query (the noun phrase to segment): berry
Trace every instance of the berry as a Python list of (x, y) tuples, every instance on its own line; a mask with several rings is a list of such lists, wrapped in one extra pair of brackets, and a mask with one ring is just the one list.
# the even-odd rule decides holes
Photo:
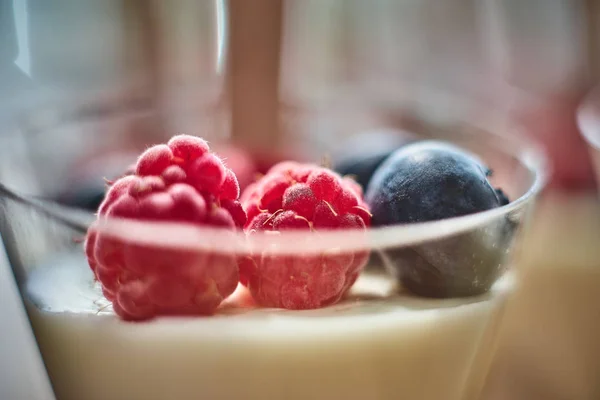
[[(144, 320), (160, 315), (200, 315), (213, 313), (222, 301), (234, 291), (238, 282), (238, 261), (235, 256), (201, 251), (168, 248), (159, 244), (139, 244), (129, 240), (113, 237), (92, 227), (88, 233), (85, 244), (85, 251), (90, 266), (101, 285), (105, 297), (113, 303), (113, 307), (118, 316), (126, 320)], [(146, 221), (178, 222), (198, 226), (211, 226), (232, 231), (244, 228), (246, 216), (238, 200), (239, 187), (235, 176), (209, 148), (205, 141), (196, 137), (181, 135), (171, 139), (167, 145), (157, 145), (146, 150), (139, 158), (132, 175), (123, 176), (112, 184), (98, 210), (98, 218), (125, 218)]]
[(204, 139), (198, 137), (185, 135), (178, 135), (171, 138), (168, 143), (168, 147), (172, 150), (174, 157), (175, 157), (181, 160), (185, 163), (189, 163), (199, 158), (206, 153), (209, 152), (209, 147), (207, 143)]
[(222, 158), (230, 169), (236, 174), (240, 189), (244, 190), (249, 185), (254, 182), (257, 175), (258, 174), (257, 167), (252, 154), (240, 148), (229, 144), (226, 146), (222, 145), (218, 146), (215, 150)]
[(136, 175), (141, 176), (159, 176), (166, 168), (172, 164), (173, 156), (172, 150), (166, 145), (160, 144), (147, 149), (139, 158), (136, 165)]
[(424, 222), (465, 215), (490, 209), (502, 205), (502, 200), (488, 180), (489, 169), (482, 164), (476, 157), (457, 147), (442, 142), (426, 141), (406, 146), (394, 153), (376, 172), (367, 191), (366, 199), (371, 207), (374, 225), (388, 225), (415, 222)]
[(332, 155), (333, 167), (339, 174), (353, 176), (357, 183), (366, 189), (374, 173), (381, 164), (396, 150), (409, 143), (413, 140), (412, 136), (406, 132), (393, 130), (379, 130), (364, 132), (356, 135), (347, 140), (341, 148)]
[[(288, 161), (276, 165), (261, 179), (247, 188), (242, 195), (242, 203), (249, 216), (245, 229), (250, 236), (256, 232), (279, 232), (283, 234), (291, 230), (303, 230), (307, 232), (307, 240), (318, 240), (317, 231), (348, 229), (364, 230), (370, 223), (370, 214), (355, 183), (342, 178), (335, 172), (310, 164), (302, 164)], [(367, 262), (368, 251), (344, 252), (333, 251), (314, 255), (288, 255), (274, 254), (268, 248), (263, 251), (244, 258), (240, 263), (240, 281), (248, 287), (256, 302), (263, 306), (293, 309), (309, 309), (323, 307), (337, 302), (350, 288)]]
[(225, 168), (221, 160), (215, 155), (210, 153), (206, 153), (201, 156), (190, 163), (189, 170), (189, 174), (188, 178), (193, 185), (199, 190), (205, 190), (219, 193), (227, 175)]
[[(475, 156), (455, 146), (441, 142), (427, 141), (404, 146), (389, 157), (376, 172), (368, 188), (366, 198), (373, 214), (373, 225), (388, 225), (431, 221), (470, 214), (498, 207), (508, 203), (508, 199), (501, 190), (494, 188), (489, 181), (490, 170)], [(479, 294), (488, 290), (500, 274), (507, 255), (505, 250), (513, 236), (514, 226), (506, 219), (502, 218), (490, 226), (448, 238), (408, 248), (391, 249), (386, 252), (391, 263), (387, 263), (405, 286), (417, 294), (433, 297), (449, 297)]]
[(56, 200), (62, 204), (95, 212), (104, 199), (107, 189), (107, 179), (113, 180), (122, 176), (123, 170), (135, 159), (135, 155), (129, 153), (115, 152), (116, 153), (102, 154), (97, 156), (92, 159), (86, 158), (78, 161), (72, 165), (65, 180), (66, 184), (63, 188), (59, 187), (57, 191), (58, 195)]
[(317, 198), (310, 187), (304, 183), (295, 183), (288, 187), (283, 194), (281, 205), (281, 209), (294, 211), (298, 215), (307, 218), (312, 218), (317, 201)]

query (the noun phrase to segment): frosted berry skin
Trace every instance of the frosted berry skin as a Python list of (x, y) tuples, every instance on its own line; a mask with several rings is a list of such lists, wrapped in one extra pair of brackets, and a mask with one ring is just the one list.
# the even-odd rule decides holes
[[(462, 216), (500, 207), (510, 202), (502, 190), (494, 188), (488, 179), (491, 172), (476, 156), (451, 144), (435, 141), (424, 141), (404, 146), (392, 154), (376, 171), (367, 190), (366, 200), (370, 204), (373, 215), (373, 225), (380, 226), (434, 221), (442, 219)], [(509, 259), (509, 252), (517, 225), (508, 218), (501, 217), (484, 226), (471, 231), (409, 247), (390, 248), (385, 250), (387, 261), (385, 265), (407, 289), (418, 295), (441, 298), (477, 295), (487, 292), (505, 269)]]
[[(213, 313), (220, 303), (235, 290), (239, 279), (237, 259), (233, 255), (181, 250), (153, 245), (143, 245), (110, 236), (91, 227), (85, 241), (85, 251), (90, 266), (101, 285), (105, 297), (110, 300), (117, 315), (126, 320), (143, 320), (162, 315), (203, 315)], [(131, 174), (122, 177), (112, 184), (98, 210), (98, 218), (120, 218), (147, 221), (177, 222), (200, 226), (211, 226), (233, 231), (242, 229), (246, 221), (246, 216), (238, 200), (239, 188), (236, 177), (210, 149), (204, 140), (195, 136), (180, 135), (174, 137), (167, 143), (151, 147), (140, 156)]]
[(374, 225), (389, 225), (405, 223), (432, 221), (480, 212), (507, 204), (508, 200), (501, 190), (493, 188), (487, 177), (492, 173), (475, 156), (455, 146), (443, 142), (431, 141), (423, 141), (402, 148), (389, 157), (386, 161), (376, 172), (367, 191), (367, 201), (372, 208)]
[[(318, 240), (317, 231), (350, 229), (365, 230), (370, 224), (370, 214), (363, 200), (361, 187), (350, 179), (343, 178), (333, 171), (310, 164), (303, 164), (292, 162), (283, 162), (276, 165), (264, 176), (245, 190), (242, 196), (242, 204), (247, 212), (248, 218), (245, 229), (249, 237), (258, 232), (283, 232), (291, 230), (307, 230), (307, 240), (313, 239)], [(368, 260), (368, 251), (341, 253), (334, 250), (320, 254), (304, 255), (300, 254), (286, 255), (275, 254), (264, 248), (260, 253), (245, 257), (240, 263), (240, 281), (247, 286), (256, 302), (262, 306), (292, 309), (314, 309), (336, 303), (350, 289)]]

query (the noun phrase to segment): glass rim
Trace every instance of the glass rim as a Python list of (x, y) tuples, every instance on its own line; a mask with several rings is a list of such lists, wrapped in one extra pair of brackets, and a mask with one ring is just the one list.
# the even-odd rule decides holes
[(600, 86), (597, 86), (586, 95), (580, 104), (576, 112), (576, 118), (578, 127), (581, 135), (587, 143), (589, 145), (597, 149), (600, 149)]
[[(532, 176), (532, 183), (521, 196), (506, 205), (477, 213), (427, 222), (401, 224), (381, 227), (370, 227), (366, 231), (348, 230), (319, 231), (317, 235), (308, 235), (304, 232), (287, 231), (279, 234), (256, 232), (249, 241), (246, 234), (240, 231), (234, 232), (212, 227), (195, 226), (183, 223), (110, 219), (95, 220), (94, 215), (72, 207), (59, 206), (67, 220), (76, 221), (73, 225), (92, 226), (98, 231), (121, 239), (127, 242), (171, 248), (207, 250), (230, 253), (247, 253), (250, 248), (270, 248), (274, 254), (306, 254), (333, 251), (353, 251), (408, 246), (442, 239), (483, 227), (502, 217), (508, 217), (520, 211), (543, 190), (550, 176), (550, 170), (547, 158), (541, 147), (518, 131), (507, 129), (501, 134), (480, 121), (470, 120), (466, 126), (475, 130), (461, 129), (449, 133), (443, 140), (452, 143), (456, 140), (467, 139), (516, 159)], [(66, 108), (52, 107), (55, 116), (34, 114), (31, 121), (23, 115), (21, 121), (26, 123), (25, 129), (35, 126), (34, 131), (40, 132), (64, 124), (77, 123), (83, 120), (137, 115), (152, 111), (144, 100), (136, 96), (124, 99), (125, 105), (131, 105), (123, 110), (113, 106), (107, 109), (105, 102), (101, 101)], [(316, 241), (307, 237), (318, 237)]]
[(507, 218), (523, 209), (544, 187), (548, 178), (547, 160), (544, 154), (536, 145), (522, 138), (501, 136), (487, 139), (500, 145), (513, 156), (533, 175), (532, 183), (526, 192), (509, 204), (477, 213), (434, 221), (379, 227), (370, 227), (366, 231), (354, 230), (329, 230), (319, 231), (317, 235), (308, 235), (303, 231), (267, 232), (257, 232), (250, 235), (212, 227), (193, 226), (185, 223), (155, 222), (106, 218), (98, 220), (94, 223), (94, 229), (128, 242), (137, 244), (221, 252), (248, 253), (255, 249), (267, 249), (274, 254), (307, 254), (332, 251), (353, 251), (408, 246), (431, 241), (439, 240), (486, 226), (503, 217)]

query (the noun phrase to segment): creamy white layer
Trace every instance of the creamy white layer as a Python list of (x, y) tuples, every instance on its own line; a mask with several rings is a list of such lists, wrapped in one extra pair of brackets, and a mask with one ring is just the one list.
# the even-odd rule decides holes
[(128, 323), (118, 320), (101, 292), (83, 258), (79, 256), (66, 256), (32, 272), (26, 287), (32, 324), (50, 376), (59, 400), (154, 399), (303, 399), (463, 399), (477, 392), (487, 372), (495, 341), (495, 327), (507, 289), (511, 286), (508, 278), (499, 281), (491, 293), (477, 298), (440, 300), (419, 298), (398, 290), (393, 281), (382, 275), (365, 274), (358, 280), (349, 297), (338, 305), (319, 310), (293, 311), (254, 308), (249, 303), (248, 293), (241, 286), (223, 305), (216, 316), (197, 318), (162, 318), (142, 323)]

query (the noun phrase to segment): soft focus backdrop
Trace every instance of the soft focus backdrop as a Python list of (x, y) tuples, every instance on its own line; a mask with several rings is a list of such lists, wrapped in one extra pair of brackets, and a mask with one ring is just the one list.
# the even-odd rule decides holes
[[(195, 130), (215, 141), (227, 138), (258, 153), (269, 153), (275, 143), (294, 143), (294, 136), (310, 134), (312, 146), (326, 152), (334, 148), (339, 136), (349, 136), (367, 127), (406, 127), (414, 117), (432, 121), (475, 120), (507, 127), (521, 126), (521, 132), (538, 140), (546, 149), (554, 164), (553, 181), (540, 206), (519, 260), (524, 281), (507, 311), (499, 354), (486, 391), (486, 399), (596, 399), (600, 397), (600, 299), (599, 208), (590, 154), (576, 124), (576, 112), (584, 97), (600, 78), (600, 2), (595, 0), (153, 0), (0, 0), (0, 141), (22, 133), (22, 123), (59, 118), (62, 101), (81, 107), (97, 104), (139, 104), (157, 112), (148, 120), (114, 133), (115, 147), (137, 149), (172, 132)], [(0, 398), (14, 387), (34, 386), (30, 372), (39, 367), (23, 366), (20, 378), (6, 374), (5, 359), (18, 364), (13, 346), (0, 347)], [(3, 328), (24, 323), (15, 319), (13, 306), (0, 301), (0, 343), (23, 337), (22, 331)], [(80, 143), (48, 143), (46, 157), (75, 157), (80, 146), (93, 148), (93, 140), (82, 139)], [(24, 341), (22, 355), (31, 349), (31, 341)], [(1, 175), (15, 175), (6, 167)]]

